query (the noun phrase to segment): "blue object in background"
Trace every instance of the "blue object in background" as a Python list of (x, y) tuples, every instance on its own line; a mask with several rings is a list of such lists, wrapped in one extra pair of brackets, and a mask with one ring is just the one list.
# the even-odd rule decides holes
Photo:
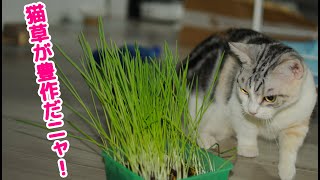
[[(137, 47), (140, 53), (140, 57), (142, 58), (143, 62), (148, 61), (152, 60), (150, 59), (155, 59), (160, 57), (161, 53), (161, 48), (158, 46), (146, 47), (131, 45), (127, 45), (127, 48), (129, 53), (133, 58), (136, 57), (136, 47)], [(93, 52), (93, 56), (97, 63), (100, 64), (101, 60), (99, 57), (99, 53), (98, 50), (96, 50)], [(126, 47), (125, 46), (121, 46), (123, 47), (119, 48), (120, 52), (119, 53), (120, 59), (122, 62), (122, 56), (121, 52), (125, 52), (126, 51)]]
[[(146, 47), (138, 46), (138, 49), (140, 53), (140, 55), (143, 61), (153, 59), (158, 58), (160, 57), (161, 49), (159, 46)], [(136, 57), (135, 45), (127, 45), (127, 48), (132, 57)], [(122, 50), (124, 52), (126, 51), (126, 47), (123, 47), (119, 49)]]
[(315, 41), (296, 42), (292, 42), (288, 41), (283, 42), (283, 43), (296, 50), (304, 59), (306, 64), (312, 72), (317, 87), (318, 85), (318, 40), (313, 40)]

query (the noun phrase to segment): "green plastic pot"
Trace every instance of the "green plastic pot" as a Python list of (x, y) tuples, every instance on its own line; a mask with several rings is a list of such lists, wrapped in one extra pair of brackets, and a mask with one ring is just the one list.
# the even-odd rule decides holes
[[(143, 178), (138, 175), (139, 174), (134, 173), (122, 165), (117, 162), (113, 160), (113, 158), (103, 151), (102, 155), (104, 159), (105, 163), (105, 169), (106, 175), (108, 180), (143, 180)], [(231, 169), (233, 168), (233, 164), (231, 162), (221, 158), (211, 153), (208, 153), (210, 158), (211, 162), (206, 162), (209, 163), (214, 162), (216, 169), (214, 172), (210, 172), (208, 173), (190, 177), (184, 179), (187, 180), (227, 180)], [(205, 165), (208, 166), (208, 164)]]

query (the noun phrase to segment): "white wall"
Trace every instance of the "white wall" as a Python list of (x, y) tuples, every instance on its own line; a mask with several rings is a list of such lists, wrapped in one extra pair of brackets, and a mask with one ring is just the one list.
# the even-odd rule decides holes
[[(127, 13), (127, 5), (128, 0), (41, 0), (45, 5), (46, 3), (46, 8), (48, 19), (49, 24), (55, 24), (59, 22), (63, 16), (68, 15), (72, 21), (77, 22), (82, 22), (83, 14), (80, 9), (84, 9), (92, 11), (96, 13), (100, 13), (109, 10), (113, 17), (125, 18)], [(38, 2), (38, 0), (2, 0), (2, 30), (5, 23), (10, 22), (18, 22), (23, 23), (25, 22), (24, 17), (23, 11), (24, 5), (34, 2)], [(107, 7), (109, 1), (111, 7)]]

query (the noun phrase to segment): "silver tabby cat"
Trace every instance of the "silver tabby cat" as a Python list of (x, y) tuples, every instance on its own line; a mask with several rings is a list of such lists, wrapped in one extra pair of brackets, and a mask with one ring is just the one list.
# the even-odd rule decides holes
[[(295, 175), (295, 164), (298, 151), (301, 146), (308, 131), (309, 120), (316, 103), (317, 94), (312, 74), (303, 61), (302, 57), (293, 49), (258, 32), (247, 29), (230, 29), (224, 32), (211, 36), (198, 45), (182, 63), (180, 67), (185, 66), (188, 58), (189, 63), (188, 78), (189, 82), (194, 78), (198, 78), (198, 97), (202, 98), (213, 80), (213, 73), (217, 70), (219, 59), (224, 52), (223, 60), (219, 73), (219, 78), (215, 84), (212, 96), (214, 101), (207, 110), (200, 123), (198, 143), (202, 148), (208, 148), (222, 139), (235, 135), (238, 143), (237, 148), (239, 156), (254, 157), (258, 156), (257, 136), (261, 136), (268, 139), (277, 139), (280, 144), (278, 169), (281, 180), (292, 180)], [(200, 105), (196, 105), (195, 86), (193, 86), (189, 105), (191, 115), (195, 116)], [(201, 99), (196, 102), (201, 103)]]

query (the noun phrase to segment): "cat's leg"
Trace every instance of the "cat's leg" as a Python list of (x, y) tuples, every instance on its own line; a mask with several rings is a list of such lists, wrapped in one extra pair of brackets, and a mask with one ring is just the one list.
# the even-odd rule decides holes
[(238, 143), (237, 148), (237, 154), (245, 157), (254, 157), (258, 156), (259, 153), (257, 141), (258, 132), (258, 128), (254, 125), (249, 122), (246, 122), (245, 120), (240, 123), (242, 124), (238, 124), (235, 128)]
[(299, 149), (303, 143), (309, 128), (308, 129), (309, 120), (305, 121), (301, 124), (284, 130), (280, 132), (279, 137), (280, 149), (279, 156), (280, 154), (278, 168), (281, 180), (292, 180), (295, 175), (296, 171), (295, 166), (297, 155)]
[(213, 134), (210, 133), (210, 131), (205, 131), (207, 130), (203, 131), (199, 133), (199, 137), (197, 141), (198, 144), (201, 148), (208, 149), (217, 142)]
[[(209, 124), (200, 132), (199, 133), (198, 143), (200, 147), (207, 149), (209, 148), (216, 143), (232, 136), (233, 132), (229, 124), (227, 123), (216, 122), (215, 127), (216, 125), (216, 128), (212, 128), (214, 126), (210, 126)], [(226, 119), (223, 120), (226, 121)], [(212, 127), (210, 128), (207, 127)]]
[(210, 112), (211, 107), (207, 108), (209, 109), (204, 115), (200, 123), (198, 133), (199, 131), (199, 135), (197, 141), (198, 144), (201, 148), (208, 149), (217, 142), (215, 136), (216, 131), (216, 127), (220, 125), (217, 123), (217, 119), (212, 119), (210, 115), (211, 110)]
[(212, 105), (208, 107), (207, 111), (203, 116), (203, 117), (199, 126), (199, 137), (197, 141), (198, 144), (201, 148), (208, 149), (220, 140), (221, 140), (225, 137), (227, 133), (225, 131), (229, 129), (231, 129), (230, 128), (226, 122), (226, 117), (223, 112), (222, 107), (219, 107)]
[(219, 119), (219, 118), (208, 122), (199, 132), (199, 134), (198, 143), (200, 147), (207, 149), (209, 148), (216, 143), (232, 136), (234, 132), (233, 131), (231, 127), (228, 119), (224, 118)]
[[(203, 117), (200, 122), (197, 136), (197, 144), (202, 148), (207, 149), (211, 147), (212, 145), (216, 143), (216, 140), (213, 134), (214, 134), (214, 130), (212, 128), (216, 127), (215, 126), (214, 122), (209, 122), (212, 121), (212, 120), (209, 115), (213, 105), (210, 105), (208, 108), (207, 112), (203, 115)], [(189, 102), (189, 109), (192, 119), (196, 120), (198, 111), (200, 110), (201, 105), (203, 101), (203, 95), (199, 94), (198, 96), (198, 100), (195, 94), (191, 94)]]

